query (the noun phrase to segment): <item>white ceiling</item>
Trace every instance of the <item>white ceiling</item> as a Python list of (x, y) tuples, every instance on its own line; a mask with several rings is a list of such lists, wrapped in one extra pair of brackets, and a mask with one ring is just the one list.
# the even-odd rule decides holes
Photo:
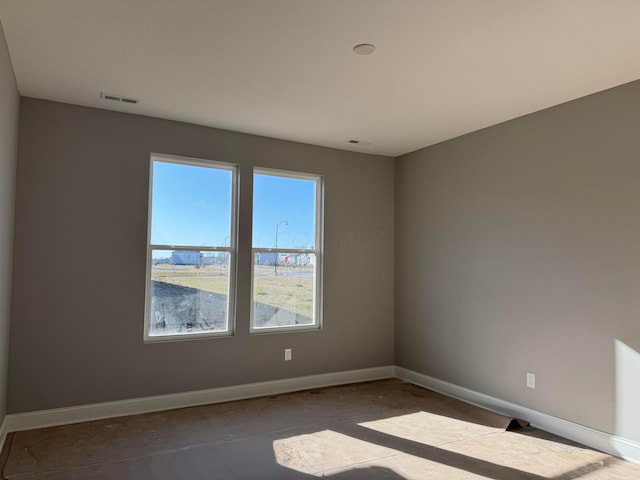
[[(395, 156), (528, 113), (640, 78), (640, 0), (59, 0), (0, 0), (0, 15), (21, 95), (175, 120), (342, 149)], [(142, 99), (138, 106), (112, 103), (99, 99), (101, 91)], [(351, 49), (358, 43), (374, 43), (378, 49), (370, 56), (356, 56)], [(367, 140), (371, 145), (349, 145), (348, 139)]]

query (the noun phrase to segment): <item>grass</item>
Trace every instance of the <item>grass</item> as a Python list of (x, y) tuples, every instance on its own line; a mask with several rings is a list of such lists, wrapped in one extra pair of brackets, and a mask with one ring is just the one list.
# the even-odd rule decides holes
[[(277, 277), (273, 266), (254, 265), (254, 300), (259, 302), (313, 318), (313, 266), (279, 266)], [(225, 266), (208, 265), (202, 267), (161, 264), (153, 266), (152, 279), (158, 281), (226, 295), (228, 291), (229, 276)]]
[(313, 267), (309, 266), (299, 267), (278, 267), (278, 276), (275, 275), (274, 267), (254, 266), (254, 300), (264, 303), (312, 318), (313, 318)]

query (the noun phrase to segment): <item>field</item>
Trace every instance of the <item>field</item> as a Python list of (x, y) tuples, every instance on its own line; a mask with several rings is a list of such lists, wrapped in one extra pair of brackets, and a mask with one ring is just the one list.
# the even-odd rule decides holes
[[(219, 324), (218, 318), (226, 317), (226, 309), (229, 275), (225, 265), (188, 266), (159, 264), (153, 266), (152, 277), (152, 331), (155, 324), (163, 330), (177, 330), (198, 328), (214, 330), (226, 328)], [(255, 326), (276, 326), (312, 323), (313, 311), (313, 266), (278, 266), (277, 273), (274, 266), (255, 265), (253, 286), (255, 298), (254, 309)]]

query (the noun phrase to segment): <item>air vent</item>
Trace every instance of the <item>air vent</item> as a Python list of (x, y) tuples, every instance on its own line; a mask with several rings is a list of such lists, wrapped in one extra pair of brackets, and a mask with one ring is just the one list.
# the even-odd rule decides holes
[(130, 98), (112, 94), (104, 93), (106, 92), (101, 92), (100, 97), (102, 99), (117, 102), (132, 104), (138, 104), (140, 103), (140, 99)]

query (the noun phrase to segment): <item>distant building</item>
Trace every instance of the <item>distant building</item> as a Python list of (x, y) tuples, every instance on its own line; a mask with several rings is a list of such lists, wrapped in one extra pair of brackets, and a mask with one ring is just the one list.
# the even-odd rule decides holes
[(272, 266), (277, 264), (278, 254), (269, 252), (261, 252), (256, 254), (257, 257), (256, 262), (257, 265), (268, 265)]
[(289, 254), (266, 252), (256, 253), (256, 265), (260, 265), (273, 266), (277, 265), (282, 266), (298, 266), (296, 267), (312, 265), (314, 263), (314, 259), (313, 255), (298, 253)]
[(280, 259), (280, 264), (288, 265), (293, 266), (303, 266), (312, 265), (314, 262), (314, 256), (312, 255), (301, 253), (296, 253), (285, 256), (285, 257)]
[(172, 263), (175, 265), (198, 265), (202, 263), (202, 254), (198, 251), (179, 250), (172, 252)]

